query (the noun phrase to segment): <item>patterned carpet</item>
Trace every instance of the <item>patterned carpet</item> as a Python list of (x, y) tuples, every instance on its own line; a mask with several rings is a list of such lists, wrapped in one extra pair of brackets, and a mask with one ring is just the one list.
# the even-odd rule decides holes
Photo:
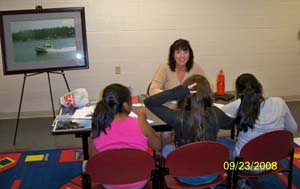
[(0, 189), (36, 189), (40, 188), (47, 189), (58, 189), (66, 183), (75, 177), (81, 174), (82, 168), (82, 164), (83, 156), (82, 149), (59, 149), (55, 150), (32, 151), (28, 152), (8, 153), (1, 153), (0, 156), (1, 163), (0, 170)]
[[(81, 189), (81, 179), (80, 175), (82, 172), (82, 164), (83, 156), (82, 149), (75, 148), (71, 149), (64, 149), (48, 150), (24, 152), (0, 153), (0, 189), (41, 189), (39, 188), (48, 189)], [(281, 189), (286, 188), (287, 178), (284, 174), (279, 174), (262, 178), (256, 181), (265, 189)], [(295, 153), (293, 177), (293, 189), (300, 189), (300, 147), (295, 145), (296, 148)], [(227, 137), (223, 137), (219, 140), (228, 144), (227, 145), (231, 144)], [(287, 165), (287, 159), (282, 162)], [(221, 188), (220, 186), (215, 188)]]
[[(256, 180), (255, 182), (258, 186), (254, 189), (283, 189), (287, 188), (287, 182), (288, 182), (286, 173), (282, 174), (283, 173), (278, 173), (280, 174), (269, 176), (263, 177)], [(293, 182), (292, 189), (300, 189), (300, 147), (296, 144), (294, 144), (295, 149), (294, 158), (293, 165), (294, 163), (293, 172), (293, 176), (292, 180)], [(226, 145), (229, 149), (233, 150), (235, 142), (228, 137), (221, 137), (216, 140)], [(286, 167), (288, 167), (288, 160), (286, 159), (287, 160), (282, 160), (281, 163)], [(232, 154), (231, 157), (233, 157)]]

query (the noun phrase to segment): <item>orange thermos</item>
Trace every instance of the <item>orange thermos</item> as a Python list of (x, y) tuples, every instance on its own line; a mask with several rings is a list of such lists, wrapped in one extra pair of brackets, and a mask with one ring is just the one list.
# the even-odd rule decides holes
[(220, 70), (217, 77), (217, 95), (224, 95), (225, 91), (225, 78), (223, 70)]

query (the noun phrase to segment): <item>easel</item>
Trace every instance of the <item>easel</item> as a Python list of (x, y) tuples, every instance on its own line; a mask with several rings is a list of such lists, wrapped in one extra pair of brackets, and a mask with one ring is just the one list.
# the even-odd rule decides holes
[[(23, 83), (22, 88), (21, 94), (18, 111), (17, 120), (14, 135), (13, 144), (15, 147), (16, 143), (16, 140), (18, 129), (20, 117), (21, 110), (23, 98), (25, 86), (27, 76), (28, 77), (29, 77), (41, 74), (46, 72), (38, 72), (34, 73), (24, 73)], [(53, 118), (55, 118), (55, 111), (54, 107), (52, 91), (50, 77), (50, 73), (55, 74), (61, 74), (63, 77), (67, 87), (69, 93), (70, 91), (70, 89), (65, 75), (63, 70), (59, 71), (47, 71), (48, 81), (50, 95), (51, 101), (52, 106)], [(36, 11), (42, 11), (43, 9), (41, 5), (37, 5), (39, 6), (36, 6)]]
[[(16, 126), (14, 136), (13, 144), (15, 147), (19, 122), (21, 109), (23, 98), (24, 90), (27, 76), (28, 77), (38, 75), (46, 72), (38, 72), (36, 73), (24, 73), (24, 76), (22, 88), (21, 95), (20, 99), (18, 112)], [(67, 87), (69, 93), (70, 91), (70, 89), (65, 75), (63, 70), (59, 71), (49, 71), (47, 72), (48, 80), (49, 89), (51, 101), (52, 106), (53, 118), (55, 118), (55, 113), (53, 99), (51, 84), (50, 77), (50, 73), (55, 74), (61, 74), (63, 77)]]

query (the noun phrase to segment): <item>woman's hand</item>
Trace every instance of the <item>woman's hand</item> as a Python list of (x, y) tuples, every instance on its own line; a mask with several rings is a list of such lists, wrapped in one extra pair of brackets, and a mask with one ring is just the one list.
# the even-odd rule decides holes
[(196, 89), (197, 83), (194, 83), (190, 85), (189, 84), (188, 88), (191, 94), (194, 94), (198, 91)]

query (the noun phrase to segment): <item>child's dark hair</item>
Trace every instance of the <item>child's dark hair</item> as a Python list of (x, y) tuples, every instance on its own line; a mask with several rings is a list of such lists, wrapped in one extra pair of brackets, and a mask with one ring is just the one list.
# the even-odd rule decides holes
[(261, 84), (254, 75), (253, 75), (249, 73), (246, 73), (239, 76), (236, 81), (236, 89), (237, 97), (240, 98), (241, 102), (237, 114), (236, 122), (237, 128), (240, 132), (241, 131), (247, 132), (249, 126), (252, 130), (260, 113), (260, 108), (261, 104), (264, 100), (263, 93), (263, 89)]
[[(204, 76), (200, 75), (192, 75), (184, 81), (183, 85), (188, 86), (194, 83), (198, 84), (194, 87), (197, 92), (186, 97), (178, 101), (177, 108), (183, 111), (181, 118), (182, 126), (181, 132), (182, 131), (178, 137), (182, 140), (191, 140), (183, 142), (185, 143), (207, 140), (208, 137), (208, 133), (206, 133), (206, 129), (203, 122), (204, 122), (205, 118), (209, 116), (208, 111), (211, 107), (213, 102), (212, 96), (212, 92), (208, 80)], [(183, 124), (184, 118), (189, 123), (189, 127)]]
[(174, 52), (177, 50), (184, 50), (189, 51), (189, 58), (186, 64), (186, 68), (187, 72), (189, 72), (193, 66), (194, 62), (194, 54), (192, 49), (188, 41), (184, 39), (177, 39), (170, 47), (169, 52), (168, 63), (170, 70), (174, 72), (176, 67), (176, 62), (174, 58)]
[(98, 137), (102, 131), (106, 134), (106, 128), (110, 127), (111, 123), (113, 120), (115, 115), (119, 113), (130, 113), (123, 107), (124, 101), (131, 105), (131, 94), (130, 90), (126, 87), (120, 84), (112, 84), (108, 86), (103, 90), (102, 99), (102, 100), (98, 102), (94, 111), (92, 118), (92, 138)]

